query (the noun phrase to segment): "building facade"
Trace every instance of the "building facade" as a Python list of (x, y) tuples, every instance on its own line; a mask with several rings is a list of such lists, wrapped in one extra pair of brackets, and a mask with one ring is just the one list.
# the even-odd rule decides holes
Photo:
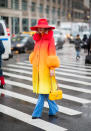
[(7, 27), (9, 27), (12, 34), (16, 34), (20, 32), (27, 31), (29, 31), (30, 26), (31, 26), (35, 25), (38, 19), (41, 18), (47, 18), (50, 25), (51, 24), (60, 25), (60, 22), (69, 21), (84, 21), (84, 0), (50, 0), (0, 0), (0, 13), (1, 19), (4, 19), (6, 23)]

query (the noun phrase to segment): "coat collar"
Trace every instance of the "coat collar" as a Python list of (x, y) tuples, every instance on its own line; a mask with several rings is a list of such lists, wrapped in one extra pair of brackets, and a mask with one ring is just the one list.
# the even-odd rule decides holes
[(53, 36), (53, 31), (52, 30), (50, 31), (47, 33), (46, 33), (42, 36), (38, 33), (34, 34), (33, 38), (35, 41), (39, 41), (42, 37), (43, 40), (50, 40)]

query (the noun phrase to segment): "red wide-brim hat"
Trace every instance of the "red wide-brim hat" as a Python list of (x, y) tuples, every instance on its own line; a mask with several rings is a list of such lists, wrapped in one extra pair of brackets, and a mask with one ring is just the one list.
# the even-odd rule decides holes
[(46, 28), (55, 29), (55, 27), (51, 26), (48, 25), (47, 19), (39, 19), (37, 25), (29, 28), (32, 30), (38, 31), (36, 30), (39, 28)]

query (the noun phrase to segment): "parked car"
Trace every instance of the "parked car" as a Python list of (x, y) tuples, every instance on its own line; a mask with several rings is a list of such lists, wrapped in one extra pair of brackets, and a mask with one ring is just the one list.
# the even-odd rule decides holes
[(25, 34), (20, 34), (22, 35), (18, 35), (12, 38), (11, 41), (11, 50), (14, 51), (19, 51), (19, 53), (28, 51), (29, 50), (33, 50), (34, 46), (34, 42), (33, 38), (29, 35)]
[(10, 32), (9, 28), (6, 28), (5, 22), (2, 20), (0, 20), (0, 40), (2, 40), (5, 50), (5, 52), (2, 56), (2, 59), (7, 60), (8, 60), (8, 59), (13, 57), (13, 55), (11, 51), (11, 41)]
[(65, 41), (65, 39), (63, 35), (60, 31), (56, 29), (55, 31), (54, 29), (54, 36), (56, 49), (62, 49), (63, 47), (63, 45)]

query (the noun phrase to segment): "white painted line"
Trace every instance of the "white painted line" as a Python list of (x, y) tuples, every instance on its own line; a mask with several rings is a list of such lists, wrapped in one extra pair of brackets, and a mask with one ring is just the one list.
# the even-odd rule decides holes
[[(30, 71), (18, 69), (11, 68), (7, 68), (3, 67), (2, 69), (9, 71), (11, 71), (20, 73), (29, 74), (30, 75), (31, 74), (32, 76), (32, 72)], [(30, 68), (32, 69), (31, 66)]]
[[(91, 86), (91, 83), (77, 80), (70, 79), (62, 77), (57, 77), (56, 75), (56, 79), (65, 81), (75, 83), (86, 85), (87, 85)], [(11, 73), (3, 72), (3, 74), (9, 76), (18, 78), (31, 81), (32, 79), (32, 78), (25, 76), (13, 74)]]
[(81, 75), (79, 74), (80, 75), (75, 74), (62, 72), (56, 71), (55, 72), (56, 74), (69, 76), (80, 78), (91, 80), (91, 75), (90, 77)]
[[(17, 93), (11, 92), (13, 91), (9, 91), (2, 89), (0, 89), (0, 93), (4, 93), (4, 94), (9, 96), (15, 98), (25, 101), (29, 102), (30, 103), (36, 104), (37, 103), (37, 99), (35, 98), (24, 95)], [(66, 107), (61, 106), (57, 106), (59, 107), (59, 112), (61, 112), (65, 114), (73, 116), (71, 115), (77, 115), (83, 113)], [(44, 107), (49, 108), (48, 104), (47, 103), (46, 101)]]
[[(80, 71), (75, 69), (73, 70), (74, 69), (70, 70), (72, 69), (66, 69), (65, 67), (65, 69), (60, 66), (60, 68), (55, 69), (58, 71), (62, 71), (60, 70), (66, 71), (78, 73), (89, 75), (91, 75), (91, 72), (84, 71)], [(29, 63), (29, 64), (21, 62), (17, 63), (17, 64), (25, 66), (23, 65), (27, 65), (28, 66), (27, 70), (28, 69), (30, 68), (28, 67), (32, 67), (32, 64)], [(19, 67), (18, 65), (17, 67)], [(78, 70), (78, 67), (77, 68)]]
[(60, 88), (62, 88), (75, 91), (86, 93), (91, 94), (91, 90), (87, 89), (80, 88), (76, 87), (63, 84), (58, 84)]
[[(68, 100), (72, 101), (83, 104), (91, 103), (91, 101), (83, 98), (80, 98), (72, 96), (71, 95), (63, 94), (63, 98)], [(23, 83), (16, 82), (8, 80), (5, 80), (6, 83), (12, 85), (20, 87), (25, 89), (32, 90), (33, 90), (33, 87), (25, 84), (23, 86)]]
[(3, 74), (11, 77), (19, 78), (20, 79), (32, 81), (32, 78), (25, 76), (19, 75), (18, 73), (18, 75), (6, 72), (3, 72)]
[(0, 112), (2, 113), (10, 116), (17, 119), (26, 123), (34, 126), (42, 129), (47, 131), (51, 131), (55, 130), (60, 131), (66, 131), (67, 129), (60, 126), (58, 126), (49, 122), (45, 121), (41, 119), (32, 119), (32, 116), (20, 111), (7, 106), (0, 104)]
[[(70, 79), (62, 77), (57, 77), (56, 75), (56, 79), (65, 81), (75, 83), (86, 85), (91, 85), (91, 83), (77, 80)], [(3, 71), (4, 75), (12, 76), (10, 77), (16, 77), (22, 79), (28, 80), (32, 80), (32, 79), (26, 76), (23, 76), (10, 73), (4, 72)]]
[(86, 85), (91, 86), (91, 83), (89, 82), (85, 82), (83, 81), (70, 79), (62, 77), (57, 77), (56, 75), (56, 79), (59, 80), (69, 82), (80, 84), (84, 85), (88, 86)]
[[(82, 65), (79, 65), (78, 67), (73, 67), (74, 65), (71, 65), (71, 64), (61, 64), (61, 66), (60, 67), (71, 68), (71, 69), (81, 70), (81, 71), (91, 71), (91, 69), (86, 69), (87, 66), (83, 66), (83, 68), (82, 68)], [(29, 65), (30, 63), (29, 62), (26, 62), (26, 61), (24, 62), (25, 64)], [(20, 62), (18, 64), (24, 64), (22, 62)], [(77, 65), (75, 64), (75, 65)], [(89, 68), (89, 66), (88, 67)], [(26, 63), (25, 62), (26, 62)], [(91, 67), (90, 67), (91, 68)]]
[(65, 94), (63, 94), (63, 98), (69, 100), (80, 103), (84, 104), (91, 103), (91, 101), (86, 99), (80, 98), (73, 96)]
[(29, 85), (22, 83), (10, 80), (5, 79), (5, 83), (11, 85), (15, 86), (26, 89), (31, 90), (33, 90), (33, 87), (30, 85)]
[(62, 65), (60, 67), (68, 68), (77, 70), (84, 71), (90, 71), (91, 73), (91, 69), (85, 69), (84, 67), (84, 69), (76, 67), (68, 66), (64, 65), (66, 66)]
[[(91, 68), (91, 63), (89, 66), (81, 64), (76, 63), (78, 62), (74, 63), (63, 62), (65, 61), (61, 62), (62, 65), (72, 66), (76, 66), (82, 68)], [(31, 63), (28, 61), (24, 61), (24, 63), (29, 64)], [(23, 62), (18, 62), (21, 63)]]
[(68, 72), (75, 73), (79, 75), (80, 74), (87, 75), (91, 75), (91, 73), (89, 72), (80, 71), (68, 69), (60, 68), (59, 70), (59, 68), (55, 70), (60, 71)]
[(14, 67), (24, 69), (30, 69), (30, 67), (27, 67), (18, 65), (8, 64), (7, 67)]
[[(75, 91), (86, 93), (91, 94), (91, 90), (87, 89), (80, 88), (73, 86), (71, 86), (63, 84), (58, 84), (60, 88), (62, 88)], [(30, 85), (29, 85), (22, 83), (9, 80), (5, 79), (5, 82), (8, 84), (16, 86), (27, 89), (32, 90), (33, 90), (33, 87)]]
[(62, 65), (73, 66), (83, 68), (91, 68), (91, 64), (90, 66), (84, 65), (79, 64), (79, 65), (75, 63), (74, 64), (70, 63), (63, 62)]
[[(71, 73), (67, 73), (56, 71), (54, 72), (57, 74), (62, 75), (71, 76), (75, 77), (82, 78), (86, 79), (91, 80), (91, 77), (89, 77), (81, 75), (76, 75)], [(33, 73), (26, 70), (17, 69), (11, 68), (7, 68), (3, 67), (2, 69), (10, 71), (22, 73), (31, 75), (29, 74), (33, 75), (31, 74)], [(32, 67), (29, 68), (32, 70)]]

